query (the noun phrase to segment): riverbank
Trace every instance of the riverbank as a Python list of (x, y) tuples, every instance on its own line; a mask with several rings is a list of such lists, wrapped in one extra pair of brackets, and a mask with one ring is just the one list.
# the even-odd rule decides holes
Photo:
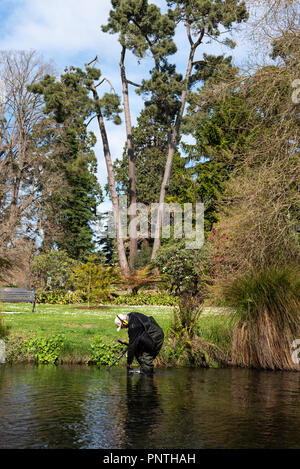
[[(115, 355), (121, 348), (116, 346), (118, 339), (127, 340), (127, 334), (125, 329), (117, 333), (114, 322), (115, 316), (120, 313), (125, 314), (134, 310), (153, 316), (164, 330), (166, 338), (163, 348), (157, 360), (157, 365), (165, 367), (176, 363), (185, 365), (180, 358), (180, 349), (175, 354), (168, 334), (173, 320), (173, 307), (148, 305), (144, 306), (130, 306), (102, 305), (89, 308), (85, 305), (55, 305), (39, 304), (35, 313), (32, 313), (32, 306), (28, 304), (3, 304), (2, 309), (2, 320), (9, 334), (5, 337), (6, 355), (6, 362), (11, 363), (32, 362), (52, 360), (59, 364), (84, 364), (93, 363), (100, 352), (107, 355), (109, 350), (115, 349)], [(208, 308), (204, 310), (199, 321), (199, 332), (202, 339), (228, 354), (231, 341), (231, 335), (232, 329), (229, 311)], [(122, 366), (126, 363), (124, 357), (118, 366)]]

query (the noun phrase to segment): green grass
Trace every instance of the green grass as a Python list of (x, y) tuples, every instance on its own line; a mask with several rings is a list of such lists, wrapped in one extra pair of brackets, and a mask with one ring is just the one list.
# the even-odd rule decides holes
[(202, 337), (207, 341), (217, 346), (223, 350), (229, 352), (231, 349), (233, 331), (236, 320), (235, 318), (229, 315), (219, 314), (214, 315), (204, 315), (200, 317), (199, 324), (198, 334)]

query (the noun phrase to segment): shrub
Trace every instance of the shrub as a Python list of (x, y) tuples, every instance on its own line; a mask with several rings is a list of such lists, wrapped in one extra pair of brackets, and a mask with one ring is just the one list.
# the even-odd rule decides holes
[(29, 339), (24, 342), (24, 347), (25, 351), (35, 359), (37, 363), (46, 364), (54, 364), (58, 361), (59, 354), (64, 344), (62, 336), (58, 335), (53, 337), (45, 338), (35, 338)]
[(161, 246), (157, 254), (155, 265), (159, 268), (161, 273), (169, 278), (170, 288), (176, 295), (180, 294), (184, 292), (188, 292), (195, 294), (205, 289), (206, 279), (208, 275), (208, 265), (209, 255), (207, 243), (200, 249), (185, 249), (185, 240), (180, 240), (180, 241)]
[(173, 306), (178, 304), (178, 299), (176, 296), (170, 295), (164, 292), (140, 292), (136, 295), (132, 294), (124, 294), (120, 295), (112, 300), (112, 304), (144, 305), (156, 305), (169, 306)]
[(249, 161), (247, 158), (247, 168), (236, 177), (231, 179), (228, 184), (219, 221), (216, 225), (218, 236), (214, 246), (217, 258), (217, 267), (214, 271), (214, 277), (224, 279), (226, 273), (230, 275), (233, 268), (238, 274), (270, 265), (276, 261), (280, 266), (300, 259), (300, 248), (298, 231), (300, 199), (299, 182), (300, 160), (299, 155), (292, 157), (293, 151), (290, 147), (287, 153), (278, 152), (272, 161), (265, 161), (252, 168), (248, 168)]
[(230, 363), (230, 354), (224, 350), (200, 336), (196, 335), (190, 340), (184, 333), (183, 336), (179, 338), (174, 336), (170, 336), (163, 348), (161, 353), (156, 360), (160, 366), (180, 366), (210, 368), (216, 368), (220, 366), (228, 366)]
[(95, 364), (99, 366), (110, 366), (117, 357), (124, 349), (124, 345), (118, 343), (114, 344), (110, 344), (103, 342), (102, 338), (98, 336), (91, 341), (91, 351), (92, 351), (89, 363)]
[(159, 284), (162, 284), (166, 282), (165, 276), (158, 274), (153, 272), (153, 268), (151, 264), (146, 266), (133, 272), (126, 276), (121, 274), (119, 276), (119, 282), (123, 288), (132, 290), (132, 294), (137, 294), (139, 290), (146, 287), (150, 288)]
[(97, 255), (93, 255), (88, 258), (86, 262), (81, 264), (75, 268), (71, 277), (75, 290), (80, 291), (87, 299), (88, 304), (98, 302), (102, 302), (108, 299), (112, 290), (111, 284), (116, 280), (116, 273), (114, 267), (105, 267), (99, 263)]
[(290, 266), (271, 266), (242, 275), (234, 279), (228, 280), (223, 284), (223, 295), (228, 305), (236, 308), (239, 321), (234, 329), (232, 347), (232, 360), (234, 364), (243, 366), (269, 369), (290, 370), (300, 368), (292, 362), (291, 349), (292, 343), (300, 332), (300, 266)]
[(198, 327), (198, 322), (200, 315), (202, 311), (202, 299), (199, 297), (187, 294), (180, 296), (179, 303), (179, 307), (174, 309), (174, 322), (171, 331), (178, 336), (185, 334), (190, 338), (194, 336)]
[(36, 299), (37, 303), (46, 304), (75, 304), (84, 302), (86, 300), (82, 294), (78, 291), (74, 292), (68, 292), (60, 290), (54, 291), (38, 291), (36, 294)]
[[(119, 305), (123, 304), (134, 305), (156, 305), (173, 306), (178, 304), (178, 297), (169, 294), (165, 292), (142, 291), (135, 295), (130, 293), (126, 294), (122, 294), (117, 296), (113, 295), (106, 296), (100, 302), (104, 304), (114, 304)], [(55, 291), (38, 291), (36, 295), (37, 303), (44, 304), (75, 304), (87, 302), (87, 298), (85, 293), (80, 291), (71, 292), (67, 292), (60, 290)]]

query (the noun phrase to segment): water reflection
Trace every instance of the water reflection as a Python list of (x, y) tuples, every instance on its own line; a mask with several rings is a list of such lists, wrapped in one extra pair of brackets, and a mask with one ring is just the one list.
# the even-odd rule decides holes
[(125, 439), (120, 447), (125, 448), (146, 448), (149, 443), (158, 430), (162, 415), (162, 410), (160, 406), (160, 397), (153, 376), (127, 374), (126, 405), (126, 412), (124, 428), (125, 430)]
[(300, 372), (260, 372), (253, 370), (230, 369), (218, 370), (160, 370), (152, 377), (141, 375), (127, 375), (125, 369), (115, 369), (109, 373), (94, 367), (56, 367), (0, 366), (0, 448), (119, 448), (128, 449), (143, 448), (147, 449), (186, 448), (300, 448)]

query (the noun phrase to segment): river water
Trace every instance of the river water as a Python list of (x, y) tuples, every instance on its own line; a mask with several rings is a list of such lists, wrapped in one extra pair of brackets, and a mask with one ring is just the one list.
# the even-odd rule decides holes
[(0, 448), (19, 449), (35, 448), (130, 449), (263, 448), (300, 448), (300, 373), (286, 372), (272, 372), (236, 369), (187, 369), (157, 370), (152, 378), (136, 374), (127, 376), (125, 369), (113, 369), (108, 372), (95, 367), (73, 366), (18, 366), (0, 365)]

